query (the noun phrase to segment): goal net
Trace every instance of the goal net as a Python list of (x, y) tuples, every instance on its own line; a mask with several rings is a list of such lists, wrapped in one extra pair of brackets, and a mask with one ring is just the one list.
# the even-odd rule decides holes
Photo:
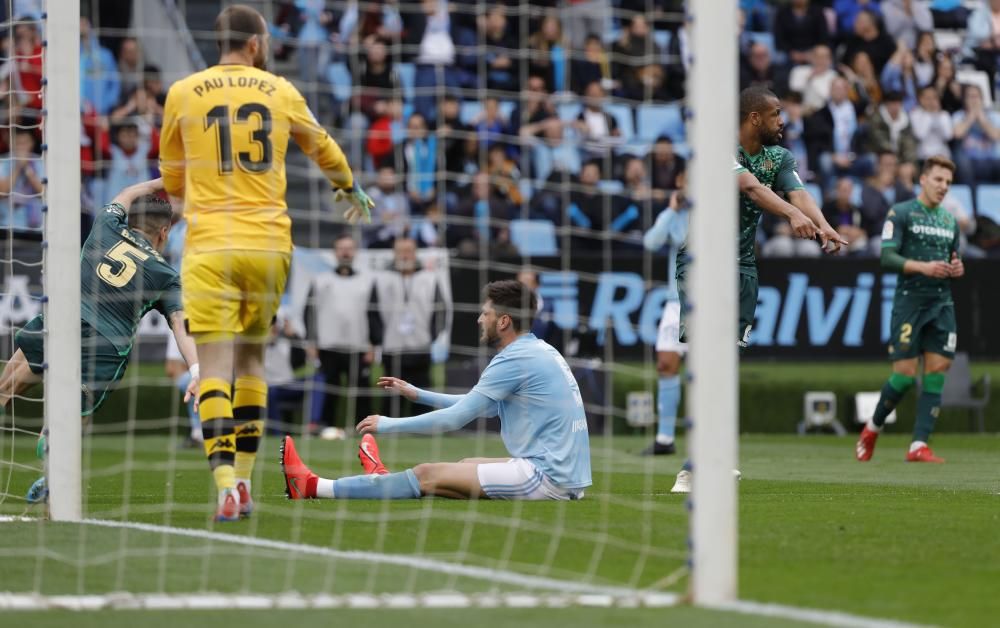
[[(357, 179), (377, 202), (371, 226), (350, 227), (320, 170), (291, 142), (287, 161), (288, 203), (295, 246), (289, 283), (266, 350), (268, 421), (251, 478), (256, 511), (239, 523), (213, 523), (217, 493), (200, 440), (200, 426), (181, 397), (187, 367), (171, 345), (169, 325), (156, 311), (143, 319), (124, 375), (92, 418), (76, 423), (74, 387), (37, 386), (12, 400), (0, 426), (0, 555), (5, 565), (0, 608), (105, 607), (183, 608), (638, 605), (675, 605), (690, 586), (689, 500), (669, 492), (686, 454), (684, 401), (678, 409), (676, 455), (647, 455), (657, 430), (657, 327), (671, 292), (668, 248), (645, 249), (642, 238), (682, 184), (690, 151), (685, 113), (693, 46), (681, 3), (648, 0), (494, 4), (456, 1), (375, 2), (250, 1), (268, 20), (272, 71), (293, 82), (348, 157)], [(3, 156), (0, 160), (3, 358), (14, 354), (14, 336), (54, 297), (44, 279), (61, 275), (66, 306), (78, 308), (78, 244), (99, 210), (122, 186), (157, 176), (159, 128), (166, 91), (174, 81), (217, 62), (213, 26), (219, 2), (82, 2), (80, 28), (33, 2), (3, 1)], [(405, 417), (430, 410), (374, 388), (380, 374), (404, 377), (445, 393), (470, 391), (495, 352), (480, 342), (481, 288), (491, 280), (517, 278), (533, 286), (541, 302), (532, 330), (566, 356), (587, 409), (593, 482), (582, 500), (533, 502), (498, 500), (286, 500), (277, 451), (282, 435), (291, 434), (304, 461), (323, 478), (362, 474), (354, 425), (368, 413)], [(484, 417), (455, 432), (431, 436), (377, 436), (383, 463), (394, 472), (422, 463), (507, 457), (496, 418)], [(335, 295), (323, 294), (324, 279), (350, 272), (370, 278), (376, 294), (359, 317), (344, 319)], [(80, 148), (80, 230), (61, 223), (77, 204), (55, 205), (76, 182), (52, 177), (52, 163)], [(53, 98), (53, 63), (39, 60), (58, 51), (60, 64), (79, 65), (80, 112)], [(78, 348), (52, 342), (51, 324), (46, 325), (45, 369), (80, 360)], [(79, 515), (57, 513), (56, 473), (79, 491)], [(71, 410), (50, 427), (48, 463), (35, 443), (51, 404)], [(183, 257), (183, 223), (176, 225), (163, 255), (178, 267)], [(52, 493), (48, 505), (31, 503), (30, 486), (47, 472)], [(77, 430), (81, 435), (79, 473), (60, 453)], [(72, 260), (53, 263), (52, 239), (72, 248)], [(327, 338), (355, 332), (361, 339), (347, 350)], [(350, 235), (358, 253), (348, 262), (336, 247)], [(416, 247), (418, 281), (406, 270), (408, 245)], [(80, 130), (69, 138), (51, 136), (54, 128)], [(45, 321), (59, 321), (62, 310), (49, 308)]]

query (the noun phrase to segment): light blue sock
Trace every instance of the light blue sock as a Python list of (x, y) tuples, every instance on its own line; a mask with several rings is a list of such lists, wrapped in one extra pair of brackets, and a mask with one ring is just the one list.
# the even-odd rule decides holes
[(657, 440), (666, 444), (673, 442), (675, 435), (676, 419), (681, 393), (680, 375), (664, 377), (658, 378), (658, 390), (657, 403), (658, 421)]
[(416, 499), (422, 496), (418, 480), (411, 468), (405, 471), (383, 475), (372, 474), (360, 475), (337, 479), (333, 481), (333, 496), (338, 499)]
[[(186, 404), (189, 419), (189, 423), (192, 433), (201, 433), (201, 424), (199, 414), (194, 408), (195, 395)], [(191, 376), (189, 372), (185, 372), (175, 380), (175, 387), (183, 394), (186, 390), (191, 380)]]

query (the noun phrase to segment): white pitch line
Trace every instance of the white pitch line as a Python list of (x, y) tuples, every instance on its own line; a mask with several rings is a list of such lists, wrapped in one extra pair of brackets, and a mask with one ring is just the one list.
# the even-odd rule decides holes
[[(631, 588), (580, 583), (412, 556), (338, 550), (326, 547), (203, 530), (124, 521), (85, 519), (81, 523), (99, 527), (125, 529), (250, 546), (309, 555), (405, 567), (522, 587), (552, 590), (555, 594), (518, 592), (497, 594), (466, 594), (454, 592), (415, 594), (388, 594), (302, 595), (294, 592), (275, 595), (224, 594), (208, 592), (196, 594), (138, 594), (119, 592), (103, 595), (74, 595), (52, 596), (0, 592), (0, 610), (36, 610), (56, 608), (71, 610), (137, 609), (186, 610), (276, 608), (358, 608), (362, 607), (423, 608), (491, 608), (495, 607), (526, 608), (578, 606), (619, 607), (666, 607), (679, 605), (682, 597), (676, 593), (645, 591)], [(781, 618), (840, 628), (923, 628), (919, 625), (893, 620), (872, 618), (839, 612), (749, 601), (737, 601), (732, 603), (714, 606), (709, 609), (760, 616)], [(0, 523), (21, 522), (38, 522), (34, 517), (0, 516)]]

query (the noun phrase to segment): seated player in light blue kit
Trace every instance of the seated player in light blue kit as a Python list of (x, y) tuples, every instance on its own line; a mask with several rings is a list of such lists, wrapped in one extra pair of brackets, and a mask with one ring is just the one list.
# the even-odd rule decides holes
[[(591, 486), (591, 467), (587, 421), (580, 390), (568, 364), (556, 349), (527, 332), (538, 303), (534, 293), (518, 281), (508, 280), (489, 283), (484, 290), (484, 300), (478, 322), (481, 329), (481, 341), (500, 350), (482, 374), (476, 386), (466, 395), (446, 395), (418, 389), (396, 378), (381, 378), (380, 386), (440, 409), (411, 418), (367, 417), (355, 427), (363, 435), (359, 455), (366, 474), (332, 480), (318, 477), (298, 457), (291, 436), (283, 437), (281, 459), (288, 499), (333, 498), (346, 499), (408, 499), (430, 495), (461, 499), (575, 500), (583, 497), (585, 487)], [(477, 418), (500, 416), (502, 439), (511, 457), (507, 458), (469, 458), (456, 463), (425, 463), (398, 473), (388, 473), (379, 458), (373, 433), (440, 433), (458, 429)]]

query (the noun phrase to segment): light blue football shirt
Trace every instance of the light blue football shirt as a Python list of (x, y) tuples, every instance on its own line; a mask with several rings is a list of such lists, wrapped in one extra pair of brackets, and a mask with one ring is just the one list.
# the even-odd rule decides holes
[(688, 231), (689, 209), (685, 206), (678, 211), (670, 208), (663, 210), (658, 216), (654, 224), (644, 235), (643, 242), (646, 249), (652, 252), (658, 251), (665, 245), (669, 245), (668, 256), (668, 270), (667, 299), (675, 301), (679, 299), (678, 291), (676, 283), (676, 267), (678, 252), (685, 243)]
[(502, 439), (511, 456), (530, 460), (555, 484), (563, 488), (584, 488), (592, 485), (588, 427), (585, 411), (578, 384), (569, 366), (559, 352), (549, 344), (529, 333), (521, 336), (495, 356), (484, 371), (473, 390), (495, 401), (499, 410)]

